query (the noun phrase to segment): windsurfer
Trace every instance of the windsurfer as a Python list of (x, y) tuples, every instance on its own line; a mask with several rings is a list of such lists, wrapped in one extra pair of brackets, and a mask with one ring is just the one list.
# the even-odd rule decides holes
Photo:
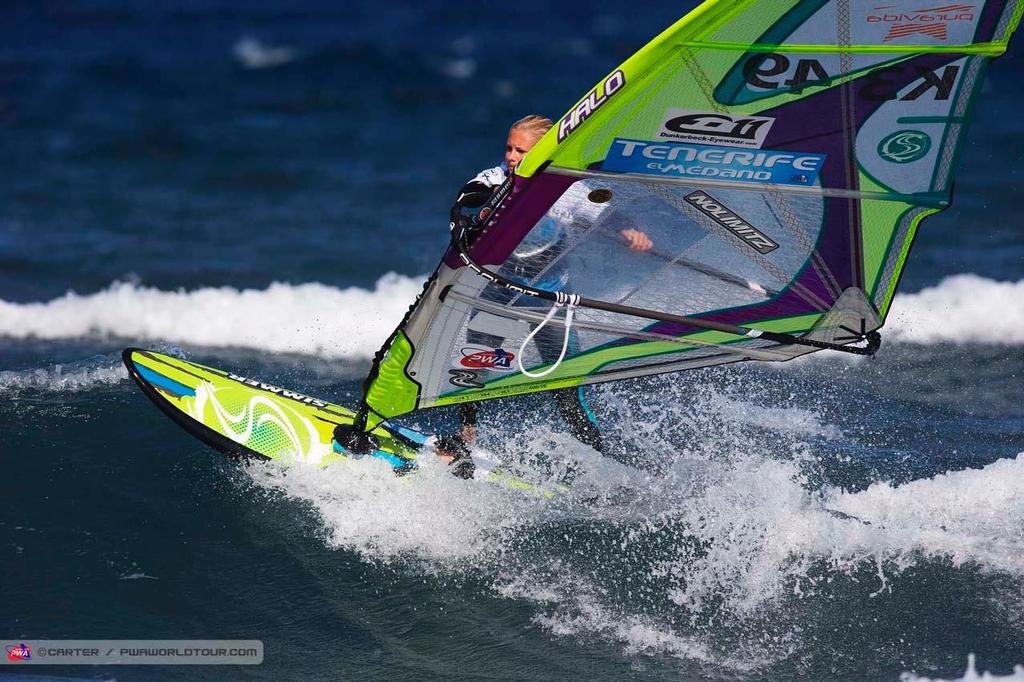
[[(480, 208), (515, 169), (530, 150), (554, 124), (549, 118), (531, 114), (514, 123), (509, 130), (503, 162), (498, 166), (482, 171), (462, 188), (456, 201), (456, 209)], [(568, 273), (564, 267), (552, 263), (564, 250), (563, 230), (556, 221), (548, 220), (547, 224), (538, 226), (541, 244), (521, 245), (506, 264), (513, 276), (544, 271), (543, 281), (532, 281), (532, 286), (553, 291), (559, 290), (568, 282)], [(436, 444), (436, 453), (453, 466), (453, 474), (469, 478), (473, 473), (473, 466), (468, 449), (476, 440), (477, 403), (464, 403), (460, 408), (460, 427), (458, 431), (440, 436)], [(603, 442), (596, 421), (587, 405), (582, 387), (554, 390), (553, 396), (560, 412), (574, 437), (599, 451), (603, 451)], [(536, 346), (543, 360), (551, 362), (556, 360), (562, 342), (560, 330), (544, 328), (535, 337)], [(632, 228), (619, 230), (630, 250), (648, 251), (654, 245), (645, 232)], [(503, 338), (470, 330), (467, 334), (467, 342), (500, 348)], [(512, 292), (504, 290), (490, 294), (487, 299), (507, 305), (513, 298)], [(570, 329), (569, 348), (576, 347), (575, 331)]]

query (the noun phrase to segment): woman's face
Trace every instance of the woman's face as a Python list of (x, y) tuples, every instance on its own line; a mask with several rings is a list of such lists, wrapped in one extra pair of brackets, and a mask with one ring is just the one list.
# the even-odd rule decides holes
[(510, 132), (506, 144), (506, 149), (504, 158), (509, 173), (513, 172), (527, 152), (536, 144), (538, 138), (531, 134), (518, 129), (513, 128)]

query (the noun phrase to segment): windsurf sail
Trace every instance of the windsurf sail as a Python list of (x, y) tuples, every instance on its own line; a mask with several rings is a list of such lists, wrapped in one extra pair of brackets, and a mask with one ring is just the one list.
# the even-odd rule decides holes
[[(988, 62), (1004, 52), (1022, 14), (1021, 0), (976, 0), (972, 2), (813, 0), (709, 0), (674, 24), (593, 87), (542, 138), (492, 199), (482, 225), (469, 231), (453, 221), (453, 242), (409, 313), (379, 353), (364, 387), (365, 428), (413, 410), (747, 360), (782, 361), (823, 348), (873, 353), (920, 221), (949, 205), (958, 155)], [(629, 249), (621, 234), (629, 228), (644, 231), (655, 245), (646, 253)], [(562, 314), (548, 314), (553, 305), (573, 306), (571, 329)]]

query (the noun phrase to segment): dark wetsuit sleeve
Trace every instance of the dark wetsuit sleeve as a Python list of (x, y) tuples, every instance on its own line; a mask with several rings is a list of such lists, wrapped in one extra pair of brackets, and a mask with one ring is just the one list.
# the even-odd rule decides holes
[(461, 425), (466, 426), (477, 426), (478, 407), (478, 403), (462, 403), (459, 408), (459, 416)]
[(456, 206), (463, 208), (481, 208), (491, 197), (495, 189), (481, 182), (475, 180), (469, 182), (462, 187), (456, 199)]
[(564, 388), (553, 391), (552, 395), (564, 420), (569, 427), (572, 434), (576, 439), (602, 453), (605, 451), (600, 431), (592, 414), (586, 404), (580, 388)]

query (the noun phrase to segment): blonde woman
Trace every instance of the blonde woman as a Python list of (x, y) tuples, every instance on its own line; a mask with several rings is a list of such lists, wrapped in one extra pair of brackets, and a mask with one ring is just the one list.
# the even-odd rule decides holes
[[(514, 123), (508, 131), (503, 162), (496, 167), (483, 170), (462, 188), (456, 202), (458, 208), (478, 208), (489, 200), (494, 190), (502, 184), (539, 140), (554, 124), (549, 118), (531, 114)], [(563, 236), (556, 220), (550, 220), (547, 226), (538, 226), (539, 239), (519, 247), (506, 264), (506, 269), (534, 272), (546, 271), (543, 279), (530, 282), (534, 287), (554, 291), (559, 290), (567, 283), (568, 273), (564, 268), (547, 267), (562, 251)], [(439, 436), (436, 445), (437, 454), (453, 465), (453, 474), (467, 478), (472, 477), (474, 467), (469, 455), (469, 447), (476, 439), (477, 403), (465, 403), (460, 408), (460, 428), (457, 432)], [(604, 447), (596, 420), (587, 405), (581, 387), (554, 390), (552, 394), (562, 416), (574, 437), (599, 451)], [(545, 328), (535, 337), (542, 359), (551, 362), (549, 348), (561, 346), (561, 331)], [(647, 251), (653, 244), (643, 231), (625, 228), (620, 232), (631, 250)], [(467, 342), (499, 348), (504, 341), (501, 337), (470, 331), (467, 335)], [(585, 181), (581, 181), (576, 187), (565, 194), (572, 203), (571, 194), (586, 194)], [(570, 336), (570, 345), (575, 346), (575, 333)], [(511, 291), (507, 298), (498, 302), (507, 303), (512, 299)], [(545, 339), (544, 332), (560, 338)]]

